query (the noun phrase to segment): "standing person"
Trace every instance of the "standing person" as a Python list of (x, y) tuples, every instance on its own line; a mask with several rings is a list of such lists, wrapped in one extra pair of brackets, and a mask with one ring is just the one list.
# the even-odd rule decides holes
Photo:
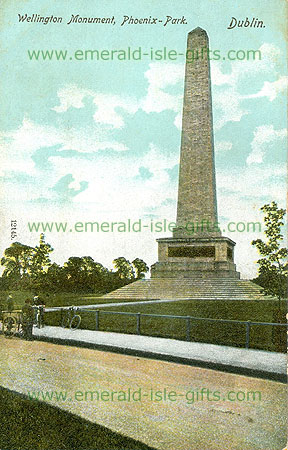
[(13, 298), (11, 293), (10, 292), (6, 300), (7, 310), (8, 312), (12, 312), (14, 308), (14, 303)]
[(32, 335), (33, 330), (33, 326), (34, 312), (33, 308), (31, 304), (31, 300), (30, 299), (26, 299), (24, 304), (22, 308), (22, 326), (24, 339), (29, 340), (33, 340), (33, 333)]
[(38, 328), (44, 327), (44, 317), (45, 305), (41, 298), (40, 299), (38, 295), (35, 295), (33, 299), (33, 304), (35, 312), (34, 313), (34, 319), (36, 323)]
[(33, 304), (32, 302), (34, 313), (34, 324), (38, 325), (38, 313), (39, 297), (38, 295), (34, 295), (33, 300)]
[(38, 317), (37, 324), (38, 328), (44, 327), (44, 316), (45, 308), (45, 304), (42, 304), (38, 306)]
[(38, 295), (35, 295), (33, 298), (33, 306), (38, 306), (40, 303), (39, 304), (40, 300)]

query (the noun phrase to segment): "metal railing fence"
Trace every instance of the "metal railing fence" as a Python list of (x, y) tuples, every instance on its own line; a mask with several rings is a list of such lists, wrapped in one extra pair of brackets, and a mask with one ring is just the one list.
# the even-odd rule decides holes
[[(229, 319), (224, 319), (206, 318), (190, 316), (173, 315), (151, 314), (136, 312), (138, 313), (131, 312), (113, 311), (101, 310), (101, 315), (113, 315), (130, 316), (135, 317), (136, 321), (136, 334), (141, 335), (141, 319), (145, 317), (154, 318), (177, 319), (183, 320), (185, 324), (186, 341), (191, 341), (191, 329), (193, 321), (203, 321), (212, 323), (242, 325), (245, 327), (245, 348), (249, 348), (250, 344), (251, 328), (254, 326), (263, 326), (284, 327), (288, 328), (288, 324), (278, 323), (265, 322), (247, 321), (241, 321)], [(98, 331), (100, 328), (100, 310), (86, 309), (77, 308), (77, 313), (91, 313), (95, 314), (95, 331)], [(61, 309), (61, 316), (63, 313), (64, 309)]]

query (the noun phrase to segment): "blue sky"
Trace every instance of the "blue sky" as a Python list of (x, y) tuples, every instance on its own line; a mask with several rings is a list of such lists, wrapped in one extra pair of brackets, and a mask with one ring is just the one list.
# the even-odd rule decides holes
[[(113, 1), (94, 4), (73, 0), (64, 4), (57, 1), (12, 1), (2, 9), (1, 26), (1, 99), (0, 139), (1, 227), (0, 253), (11, 243), (9, 224), (11, 219), (18, 219), (18, 241), (36, 245), (39, 235), (28, 232), (27, 221), (122, 221), (128, 218), (175, 221), (184, 73), (184, 60), (180, 58), (174, 62), (135, 61), (29, 61), (27, 50), (67, 50), (72, 53), (78, 49), (121, 49), (141, 47), (146, 50), (166, 48), (185, 52), (187, 33), (197, 26), (207, 29), (211, 50), (220, 50), (223, 56), (230, 49), (261, 49), (262, 61), (211, 61), (217, 189), (219, 218), (223, 229), (229, 221), (261, 221), (259, 209), (264, 203), (275, 200), (283, 207), (285, 199), (286, 87), (285, 1), (264, 1), (258, 6), (247, 1), (239, 3), (215, 0), (193, 1), (148, 1), (122, 2)], [(62, 264), (71, 255), (90, 255), (98, 261), (110, 265), (113, 258), (123, 256), (132, 259), (140, 256), (150, 264), (157, 260), (157, 247), (155, 239), (164, 235), (149, 233), (63, 234), (51, 232), (45, 236), (55, 249), (54, 260)], [(227, 233), (236, 243), (236, 263), (243, 277), (255, 276), (257, 254), (250, 244), (256, 233)], [(177, 18), (185, 15), (187, 25), (120, 25), (124, 14), (138, 18), (153, 16), (165, 20), (167, 15)], [(19, 23), (18, 14), (63, 16), (62, 24)], [(88, 17), (115, 17), (116, 25), (94, 24), (67, 24), (72, 14)], [(265, 28), (238, 28), (227, 30), (232, 17), (264, 20)]]

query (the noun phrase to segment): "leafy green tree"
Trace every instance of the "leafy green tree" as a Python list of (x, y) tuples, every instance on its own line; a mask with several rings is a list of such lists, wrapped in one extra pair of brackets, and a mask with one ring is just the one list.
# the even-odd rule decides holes
[(50, 291), (54, 292), (65, 291), (66, 289), (66, 284), (67, 278), (63, 268), (55, 262), (48, 267), (46, 276), (43, 284), (43, 288)]
[(39, 245), (35, 247), (32, 254), (30, 272), (32, 282), (34, 283), (34, 287), (40, 288), (44, 281), (44, 279), (49, 267), (51, 266), (50, 254), (53, 250), (52, 246), (45, 241), (45, 237), (42, 232), (40, 235)]
[(261, 256), (261, 257), (257, 262), (259, 265), (259, 272), (258, 281), (260, 281), (266, 295), (278, 297), (279, 301), (279, 313), (280, 315), (281, 299), (287, 296), (287, 275), (288, 265), (287, 261), (288, 249), (280, 245), (283, 240), (283, 236), (281, 232), (281, 228), (284, 224), (283, 219), (286, 213), (284, 209), (278, 208), (277, 203), (273, 201), (271, 204), (264, 205), (261, 209), (265, 214), (264, 219), (265, 227), (266, 243), (261, 239), (252, 240), (252, 245), (256, 247)]
[(88, 256), (82, 257), (70, 257), (67, 262), (64, 263), (64, 268), (63, 268), (66, 280), (66, 285), (69, 291), (74, 291), (105, 292), (105, 286), (108, 270), (103, 265), (99, 263), (94, 261), (92, 257)]
[(140, 279), (145, 277), (145, 272), (146, 274), (149, 270), (149, 268), (147, 265), (142, 259), (138, 258), (137, 258), (133, 260), (132, 263), (136, 271), (136, 279)]
[(99, 292), (97, 293), (105, 292), (105, 286), (107, 279), (108, 268), (107, 270), (101, 263), (95, 262), (93, 258), (89, 256), (82, 257), (83, 265), (85, 273), (85, 283), (91, 292)]
[(1, 264), (5, 267), (3, 272), (2, 277), (7, 277), (12, 281), (11, 285), (19, 285), (19, 288), (23, 281), (28, 279), (30, 275), (33, 254), (34, 250), (33, 247), (28, 246), (20, 243), (21, 242), (14, 242), (4, 251), (4, 255), (1, 259)]
[(133, 268), (130, 262), (124, 257), (119, 257), (113, 260), (114, 267), (117, 269), (117, 273), (120, 279), (126, 284), (133, 281), (135, 278), (135, 276)]
[(75, 290), (79, 290), (82, 286), (82, 284), (81, 280), (83, 277), (84, 269), (82, 259), (81, 257), (69, 257), (67, 262), (65, 262), (63, 268), (64, 268), (64, 272), (66, 276), (66, 284), (69, 290), (71, 291)]

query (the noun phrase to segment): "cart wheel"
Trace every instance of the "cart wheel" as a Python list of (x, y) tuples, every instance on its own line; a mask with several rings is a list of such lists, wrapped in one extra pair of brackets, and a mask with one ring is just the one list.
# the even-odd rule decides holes
[(17, 322), (15, 318), (13, 317), (6, 317), (3, 322), (3, 332), (6, 337), (11, 337), (16, 333), (17, 329)]
[(81, 322), (81, 318), (80, 315), (75, 315), (72, 319), (70, 323), (70, 329), (72, 330), (76, 330), (79, 326)]

